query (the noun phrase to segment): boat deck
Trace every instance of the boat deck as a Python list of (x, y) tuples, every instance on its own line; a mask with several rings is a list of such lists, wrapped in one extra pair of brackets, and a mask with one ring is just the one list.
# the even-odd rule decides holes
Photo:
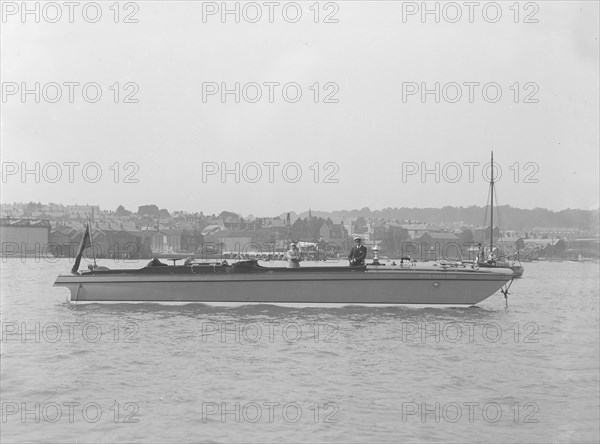
[(213, 274), (217, 273), (226, 274), (237, 274), (252, 273), (252, 274), (289, 272), (300, 273), (327, 272), (325, 273), (358, 273), (367, 271), (367, 266), (350, 267), (348, 266), (305, 266), (298, 268), (274, 267), (266, 267), (259, 265), (253, 261), (246, 262), (238, 262), (231, 265), (218, 263), (203, 263), (187, 265), (160, 265), (148, 266), (138, 269), (106, 269), (87, 271), (80, 274), (83, 276), (100, 276), (120, 274), (133, 275), (166, 275)]
[[(304, 275), (317, 273), (334, 276), (346, 275), (350, 273), (370, 274), (374, 273), (395, 274), (400, 273), (405, 274), (413, 272), (467, 273), (471, 274), (478, 271), (467, 265), (459, 266), (439, 265), (400, 266), (378, 265), (368, 265), (352, 267), (346, 265), (342, 266), (333, 265), (323, 266), (303, 266), (298, 268), (276, 267), (269, 267), (260, 265), (255, 261), (244, 261), (231, 264), (223, 263), (197, 263), (185, 265), (170, 265), (158, 263), (137, 269), (108, 269), (104, 268), (82, 272), (72, 276), (91, 277), (126, 276), (156, 276), (177, 275), (181, 276), (190, 275), (239, 275), (285, 274)], [(487, 270), (498, 269), (502, 267), (491, 267)], [(484, 270), (478, 270), (480, 274)]]

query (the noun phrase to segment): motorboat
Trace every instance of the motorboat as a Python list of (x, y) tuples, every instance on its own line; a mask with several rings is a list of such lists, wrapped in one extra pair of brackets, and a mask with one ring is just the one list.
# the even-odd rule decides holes
[(180, 265), (167, 265), (154, 258), (147, 266), (137, 269), (112, 269), (90, 266), (90, 270), (57, 276), (54, 286), (69, 288), (71, 302), (167, 302), (301, 304), (367, 304), (458, 306), (469, 306), (477, 304), (501, 290), (506, 297), (514, 275), (511, 269), (504, 268), (482, 268), (456, 264), (426, 264), (402, 263), (396, 267), (387, 265), (339, 266), (304, 266), (294, 269), (281, 267), (263, 266), (254, 260), (242, 261), (230, 264), (226, 262), (204, 263), (191, 262)]

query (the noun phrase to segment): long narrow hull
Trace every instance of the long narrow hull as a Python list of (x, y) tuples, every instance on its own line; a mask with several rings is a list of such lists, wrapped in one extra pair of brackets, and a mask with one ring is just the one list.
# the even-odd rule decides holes
[(125, 302), (132, 301), (237, 303), (271, 303), (275, 304), (296, 303), (316, 304), (320, 303), (355, 304), (474, 305), (491, 296), (513, 277), (511, 270), (430, 270), (405, 269), (401, 270), (368, 270), (361, 273), (341, 273), (280, 271), (276, 273), (208, 274), (118, 274), (60, 275), (54, 285), (66, 287), (71, 291), (71, 301), (102, 301)]

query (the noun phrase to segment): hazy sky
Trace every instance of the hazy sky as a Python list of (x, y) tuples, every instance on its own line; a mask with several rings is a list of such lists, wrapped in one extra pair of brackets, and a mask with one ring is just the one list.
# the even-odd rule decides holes
[[(115, 9), (112, 1), (95, 6), (83, 1), (71, 11), (64, 3), (39, 4), (39, 24), (34, 13), (22, 15), (21, 2), (3, 2), (2, 33), (2, 202), (29, 201), (99, 204), (102, 209), (115, 209), (119, 203), (132, 210), (149, 203), (173, 210), (273, 215), (288, 211), (399, 207), (427, 207), (485, 205), (488, 190), (482, 172), (492, 149), (502, 174), (497, 187), (500, 203), (523, 208), (597, 208), (599, 204), (599, 2), (522, 1), (517, 9), (512, 2), (480, 2), (471, 12), (464, 2), (427, 2), (432, 11), (439, 7), (439, 24), (434, 14), (421, 15), (421, 2), (363, 1), (315, 2), (227, 3), (232, 10), (239, 8), (239, 24), (234, 13), (221, 16), (221, 2), (128, 2)], [(234, 93), (221, 96), (222, 87), (233, 91), (239, 83), (239, 104)], [(21, 94), (24, 88), (34, 91), (39, 81), (39, 94)], [(93, 104), (99, 86), (103, 95)], [(233, 171), (222, 178), (222, 167)], [(423, 87), (432, 92), (421, 96)], [(23, 168), (33, 171), (23, 177)], [(423, 167), (432, 171), (423, 177)]]

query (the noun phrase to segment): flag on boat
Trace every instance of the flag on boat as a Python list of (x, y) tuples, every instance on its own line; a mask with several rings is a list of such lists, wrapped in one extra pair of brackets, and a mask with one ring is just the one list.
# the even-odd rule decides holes
[(89, 221), (87, 225), (86, 223), (86, 228), (81, 241), (74, 265), (72, 268), (72, 273), (77, 273), (79, 268), (82, 256), (85, 249), (91, 246), (91, 235)]

